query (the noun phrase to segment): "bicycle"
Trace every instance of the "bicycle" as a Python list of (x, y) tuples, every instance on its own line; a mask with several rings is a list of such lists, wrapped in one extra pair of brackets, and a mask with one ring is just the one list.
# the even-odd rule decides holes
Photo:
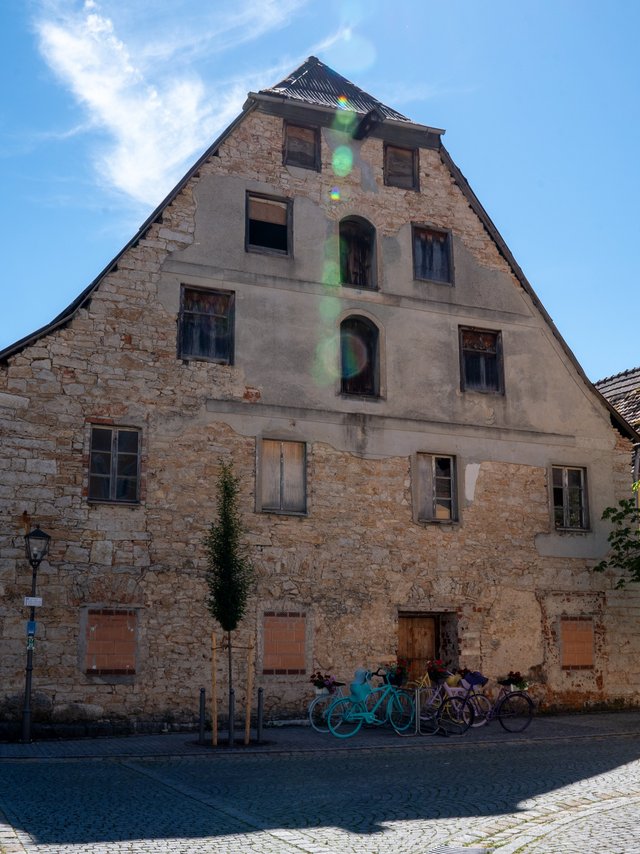
[[(402, 734), (410, 728), (414, 720), (414, 703), (410, 694), (391, 684), (387, 673), (379, 669), (374, 672), (363, 670), (356, 671), (354, 680), (350, 685), (351, 695), (335, 699), (327, 711), (327, 722), (330, 733), (339, 738), (352, 737), (360, 730), (363, 724), (380, 725), (389, 722), (397, 733)], [(383, 685), (372, 688), (369, 680), (374, 676), (380, 676), (385, 680)]]
[(463, 735), (475, 722), (475, 711), (470, 701), (465, 697), (457, 693), (457, 689), (448, 687), (444, 680), (434, 685), (428, 675), (421, 680), (422, 684), (417, 688), (418, 706), (417, 730), (422, 734), (435, 734), (440, 732), (446, 735)]
[(488, 678), (476, 673), (470, 673), (461, 680), (462, 688), (465, 692), (463, 696), (472, 704), (477, 722), (475, 726), (482, 726), (497, 718), (504, 730), (510, 732), (522, 732), (529, 726), (532, 720), (534, 711), (534, 703), (524, 689), (512, 691), (507, 683), (499, 682), (501, 688), (494, 702), (485, 695), (476, 691), (477, 686), (486, 684)]
[(322, 733), (328, 733), (327, 714), (332, 703), (337, 699), (344, 696), (344, 687), (345, 683), (335, 682), (335, 690), (331, 691), (327, 689), (325, 693), (320, 693), (310, 701), (307, 711), (310, 724), (315, 731)]

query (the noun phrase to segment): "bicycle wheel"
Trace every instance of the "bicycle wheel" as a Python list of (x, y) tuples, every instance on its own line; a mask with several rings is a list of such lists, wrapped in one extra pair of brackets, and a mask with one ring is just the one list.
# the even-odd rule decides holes
[(414, 701), (411, 695), (407, 692), (399, 690), (393, 693), (387, 705), (387, 714), (392, 726), (397, 733), (403, 733), (410, 729), (414, 721), (415, 707)]
[(488, 724), (490, 713), (492, 708), (492, 704), (489, 698), (483, 694), (470, 694), (467, 698), (473, 707), (474, 717), (472, 727), (478, 727)]
[(419, 693), (419, 706), (416, 712), (419, 716), (419, 730), (421, 734), (434, 735), (438, 730), (438, 715), (442, 701), (439, 691), (436, 688), (430, 687), (421, 689)]
[(534, 706), (533, 702), (527, 694), (520, 692), (514, 692), (506, 695), (497, 708), (496, 714), (500, 723), (505, 730), (511, 732), (520, 732), (525, 730), (531, 722), (533, 716)]
[(386, 706), (387, 705), (384, 701), (377, 705), (386, 690), (384, 686), (380, 686), (372, 689), (364, 701), (367, 712), (372, 713), (375, 719), (365, 722), (366, 725), (379, 726), (387, 723), (388, 721)]
[(334, 695), (328, 693), (319, 695), (310, 702), (308, 709), (308, 716), (312, 728), (318, 732), (325, 733), (329, 732), (327, 721), (328, 710), (331, 705), (336, 699)]
[(348, 696), (334, 701), (329, 708), (327, 714), (327, 724), (330, 732), (335, 736), (339, 738), (347, 738), (356, 734), (362, 726), (363, 720), (362, 716), (367, 712), (364, 703), (360, 702), (354, 703)]
[(447, 735), (461, 735), (465, 733), (473, 723), (474, 717), (474, 712), (473, 707), (469, 701), (461, 697), (447, 697), (443, 702), (438, 715), (438, 722), (439, 730), (443, 732)]

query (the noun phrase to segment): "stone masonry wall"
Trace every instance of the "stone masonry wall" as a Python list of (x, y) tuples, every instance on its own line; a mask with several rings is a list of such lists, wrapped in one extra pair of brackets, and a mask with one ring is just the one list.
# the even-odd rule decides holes
[[(336, 220), (345, 214), (330, 204), (329, 190), (336, 181), (328, 169), (312, 177), (281, 165), (281, 120), (255, 112), (251, 113), (169, 206), (66, 326), (45, 336), (0, 367), (0, 494), (5, 522), (0, 533), (0, 707), (7, 716), (15, 713), (24, 678), (25, 618), (22, 599), (31, 586), (19, 521), (24, 510), (53, 537), (51, 554), (40, 570), (37, 589), (45, 604), (39, 609), (33, 686), (44, 710), (58, 720), (82, 716), (193, 720), (200, 687), (210, 683), (212, 621), (206, 610), (202, 539), (213, 514), (218, 458), (232, 459), (242, 485), (241, 505), (258, 581), (236, 642), (255, 642), (260, 652), (262, 613), (274, 604), (306, 612), (310, 628), (309, 670), (318, 666), (347, 678), (356, 666), (373, 665), (395, 653), (398, 609), (457, 614), (461, 666), (478, 667), (495, 676), (511, 668), (537, 673), (537, 693), (542, 700), (578, 704), (618, 698), (637, 701), (637, 634), (628, 633), (640, 606), (637, 596), (613, 591), (614, 578), (593, 575), (588, 559), (542, 558), (535, 547), (534, 536), (550, 529), (547, 469), (487, 460), (481, 464), (473, 501), (462, 506), (463, 523), (451, 526), (421, 525), (412, 520), (410, 460), (402, 455), (370, 460), (313, 440), (308, 445), (308, 516), (303, 518), (254, 513), (256, 441), (206, 412), (206, 400), (251, 401), (259, 397), (246, 381), (243, 367), (176, 359), (176, 319), (156, 296), (165, 262), (195, 251), (198, 183), (209, 174), (238, 175), (277, 186), (282, 193), (312, 197)], [(341, 182), (343, 200), (391, 236), (410, 221), (427, 221), (453, 230), (479, 265), (499, 270), (520, 287), (434, 151), (421, 151), (421, 194), (382, 188), (382, 141), (368, 138), (357, 147), (354, 171)], [(92, 422), (134, 426), (142, 429), (142, 501), (136, 507), (87, 503), (88, 438)], [(138, 664), (136, 676), (112, 680), (83, 674), (81, 612), (88, 607), (128, 606), (138, 611)], [(602, 614), (598, 672), (580, 686), (568, 685), (549, 657), (554, 642), (552, 620), (564, 608), (580, 614), (583, 600)], [(269, 715), (297, 714), (310, 693), (307, 677), (262, 677), (258, 654), (256, 687), (264, 686)], [(613, 457), (618, 493), (627, 489), (624, 472), (630, 444), (620, 441)], [(323, 162), (329, 161), (333, 136), (323, 134)], [(219, 657), (220, 691), (225, 692), (225, 668)], [(244, 678), (244, 663), (238, 654), (238, 686)]]

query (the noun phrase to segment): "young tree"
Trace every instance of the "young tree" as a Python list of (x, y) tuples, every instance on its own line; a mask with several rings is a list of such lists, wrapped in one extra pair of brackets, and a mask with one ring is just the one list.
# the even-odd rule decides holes
[(640, 482), (636, 482), (632, 487), (636, 497), (621, 500), (616, 507), (609, 507), (604, 510), (601, 518), (611, 520), (615, 526), (608, 536), (608, 541), (611, 547), (611, 556), (607, 559), (594, 566), (594, 570), (600, 572), (610, 568), (627, 573), (629, 577), (620, 577), (616, 585), (617, 589), (623, 588), (627, 582), (640, 582), (640, 510), (637, 499), (637, 494), (640, 487)]
[(220, 460), (220, 471), (216, 485), (217, 501), (217, 515), (211, 525), (204, 542), (207, 555), (207, 570), (206, 577), (209, 588), (208, 609), (227, 634), (229, 691), (233, 688), (232, 672), (231, 634), (237, 627), (244, 614), (253, 579), (253, 569), (242, 540), (244, 531), (237, 505), (239, 481), (233, 473), (232, 464)]

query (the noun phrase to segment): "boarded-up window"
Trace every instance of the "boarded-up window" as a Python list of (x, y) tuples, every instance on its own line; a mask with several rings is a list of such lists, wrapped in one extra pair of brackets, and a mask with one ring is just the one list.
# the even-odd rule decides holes
[(306, 612), (292, 611), (277, 612), (273, 611), (264, 613), (263, 624), (263, 674), (272, 675), (297, 675), (306, 673), (306, 658), (305, 654), (306, 638)]
[(594, 667), (594, 642), (593, 621), (591, 617), (563, 617), (560, 622), (561, 665), (563, 669), (589, 669)]
[(135, 610), (113, 609), (89, 609), (87, 617), (85, 667), (86, 673), (94, 675), (119, 675), (134, 674), (136, 670), (136, 641), (137, 615)]
[(502, 354), (501, 333), (488, 330), (460, 328), (461, 378), (462, 391), (469, 390), (484, 392), (502, 392), (504, 388), (502, 360)]
[(365, 220), (353, 218), (341, 220), (339, 229), (340, 239), (340, 260), (341, 280), (342, 284), (350, 285), (370, 289), (375, 287), (374, 265), (375, 231), (373, 226)]
[(107, 501), (133, 503), (139, 501), (140, 459), (140, 431), (136, 429), (98, 426), (91, 426), (88, 497), (92, 501)]
[(455, 457), (423, 453), (418, 453), (416, 462), (417, 472), (416, 499), (418, 503), (418, 519), (422, 521), (448, 522), (457, 520), (456, 482), (455, 475)]
[(200, 359), (213, 361), (224, 364), (232, 364), (234, 355), (234, 324), (235, 296), (232, 292), (203, 290), (183, 287), (181, 295), (181, 307), (179, 323), (179, 356), (184, 359)]
[(399, 147), (391, 145), (386, 145), (384, 151), (384, 181), (386, 185), (415, 190), (419, 190), (418, 169), (418, 150)]
[(345, 394), (363, 396), (378, 396), (379, 388), (378, 328), (370, 321), (362, 317), (348, 317), (341, 323), (340, 332), (341, 356), (341, 392)]
[(320, 170), (320, 159), (319, 130), (314, 128), (285, 123), (284, 130), (284, 147), (283, 162), (287, 165), (293, 165), (309, 169)]
[(429, 280), (444, 283), (452, 283), (451, 243), (449, 233), (435, 230), (429, 228), (414, 226), (413, 231), (413, 245), (414, 275), (416, 279)]
[(265, 511), (291, 513), (306, 513), (306, 445), (302, 442), (264, 439), (262, 443), (261, 456), (261, 509)]
[(290, 203), (285, 200), (280, 200), (248, 193), (247, 198), (247, 222), (246, 249), (265, 249), (282, 254), (288, 254), (290, 247)]
[(586, 530), (589, 526), (586, 496), (586, 472), (583, 468), (563, 466), (552, 466), (554, 526), (561, 529)]

